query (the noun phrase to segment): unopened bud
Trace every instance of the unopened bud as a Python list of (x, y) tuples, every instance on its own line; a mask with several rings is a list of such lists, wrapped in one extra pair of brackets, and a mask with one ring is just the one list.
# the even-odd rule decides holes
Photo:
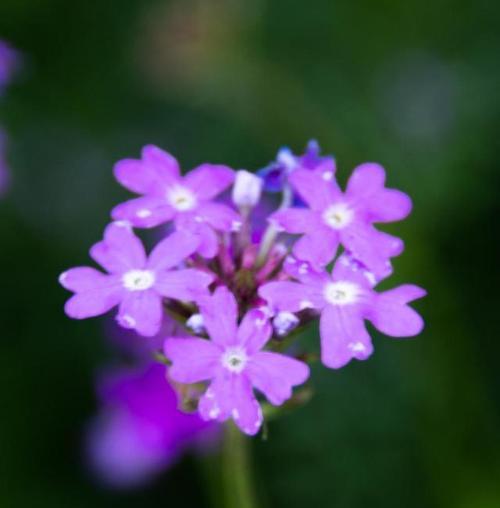
[(199, 314), (194, 314), (187, 320), (186, 325), (189, 328), (196, 334), (199, 335), (205, 333), (205, 328), (204, 324), (203, 317), (202, 315), (198, 313)]
[(294, 314), (290, 312), (283, 311), (278, 313), (273, 320), (273, 324), (275, 331), (278, 336), (284, 336), (293, 330), (297, 326), (299, 322), (299, 318)]
[(263, 180), (258, 176), (245, 170), (239, 170), (236, 174), (232, 195), (233, 202), (240, 207), (253, 207), (259, 202), (262, 190)]

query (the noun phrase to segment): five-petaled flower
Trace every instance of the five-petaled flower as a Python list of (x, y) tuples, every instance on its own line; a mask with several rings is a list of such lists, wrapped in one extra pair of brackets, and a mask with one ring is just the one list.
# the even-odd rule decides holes
[(237, 326), (238, 307), (233, 294), (226, 287), (219, 287), (211, 297), (207, 297), (201, 305), (204, 324), (211, 340), (196, 338), (170, 338), (166, 340), (164, 349), (166, 355), (173, 363), (169, 371), (170, 378), (180, 383), (195, 383), (203, 381), (210, 381), (209, 386), (199, 402), (198, 410), (203, 419), (222, 421), (232, 418), (242, 431), (250, 435), (256, 434), (260, 428), (263, 420), (261, 408), (253, 392), (253, 387), (263, 393), (272, 405), (280, 405), (292, 396), (292, 387), (304, 383), (309, 375), (309, 367), (301, 361), (276, 353), (262, 350), (272, 335), (272, 328), (266, 316), (260, 311), (255, 309), (248, 312), (243, 318), (241, 324)]
[(286, 231), (293, 234), (305, 234), (294, 244), (294, 253), (297, 258), (311, 263), (317, 268), (323, 267), (333, 260), (340, 244), (377, 276), (382, 277), (388, 275), (392, 269), (388, 258), (401, 254), (403, 247), (402, 240), (377, 230), (372, 225), (376, 222), (390, 222), (404, 219), (411, 211), (411, 201), (407, 195), (397, 190), (384, 188), (385, 170), (377, 164), (367, 163), (357, 167), (350, 178), (344, 194), (334, 179), (329, 167), (325, 172), (320, 168), (313, 171), (297, 170), (290, 175), (289, 183), (310, 208), (290, 208), (278, 211), (271, 216), (270, 220)]
[(181, 176), (178, 162), (173, 156), (157, 147), (150, 145), (143, 148), (141, 160), (128, 159), (118, 162), (114, 169), (116, 179), (126, 188), (143, 196), (116, 206), (111, 213), (114, 220), (126, 220), (136, 227), (147, 228), (174, 221), (177, 230), (190, 232), (200, 237), (200, 244), (197, 252), (208, 259), (216, 255), (218, 248), (218, 239), (215, 231), (228, 232), (236, 230), (241, 226), (241, 219), (238, 213), (227, 205), (211, 201), (231, 185), (234, 179), (234, 171), (225, 165), (203, 164), (192, 170), (185, 177)]
[(134, 234), (129, 224), (122, 222), (113, 222), (106, 228), (103, 241), (96, 244), (90, 250), (91, 257), (110, 273), (105, 274), (91, 267), (77, 267), (64, 272), (60, 277), (60, 283), (67, 289), (77, 293), (66, 302), (65, 310), (69, 317), (80, 319), (101, 315), (119, 304), (117, 320), (122, 327), (134, 329), (140, 334), (146, 336), (153, 336), (159, 331), (163, 316), (162, 302), (164, 298), (173, 298), (184, 301), (196, 301), (208, 294), (208, 287), (214, 278), (212, 274), (196, 269), (174, 269), (197, 249), (199, 241), (196, 236), (181, 232), (174, 232), (159, 243), (147, 258), (142, 242)]
[(392, 337), (407, 337), (417, 335), (423, 329), (423, 321), (419, 314), (407, 305), (411, 301), (425, 296), (426, 292), (418, 286), (406, 284), (378, 294), (373, 289), (374, 277), (344, 253), (337, 261), (331, 274), (325, 271), (317, 272), (303, 263), (298, 269), (292, 261), (291, 271), (299, 282), (286, 281), (271, 282), (261, 287), (259, 293), (274, 308), (281, 311), (298, 312), (307, 309), (315, 310), (321, 313), (320, 321), (321, 357), (323, 364), (332, 368), (341, 368), (352, 359), (365, 360), (372, 354), (373, 350), (371, 339), (364, 325), (364, 319), (369, 320), (380, 331)]

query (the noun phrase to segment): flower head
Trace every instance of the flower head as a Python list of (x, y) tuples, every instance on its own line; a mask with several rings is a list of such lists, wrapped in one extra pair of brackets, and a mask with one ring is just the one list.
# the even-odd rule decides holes
[(206, 295), (208, 286), (213, 280), (213, 276), (209, 273), (194, 269), (174, 269), (197, 249), (199, 241), (195, 236), (179, 232), (171, 234), (159, 243), (147, 258), (142, 242), (133, 233), (129, 225), (115, 222), (107, 227), (102, 241), (94, 245), (90, 251), (91, 257), (109, 272), (105, 274), (91, 267), (73, 268), (63, 273), (59, 279), (62, 285), (76, 294), (66, 303), (65, 310), (70, 317), (81, 319), (100, 315), (119, 305), (117, 320), (122, 327), (134, 329), (142, 335), (153, 336), (159, 331), (163, 315), (162, 298), (175, 298), (179, 300), (195, 301)]
[(204, 323), (211, 340), (206, 340), (194, 337), (185, 339), (170, 338), (165, 341), (165, 354), (174, 363), (169, 371), (170, 377), (180, 383), (195, 383), (203, 381), (210, 381), (210, 385), (199, 401), (199, 413), (203, 419), (222, 421), (232, 418), (242, 431), (251, 435), (257, 433), (263, 422), (262, 412), (253, 392), (253, 387), (262, 392), (273, 405), (280, 405), (292, 396), (292, 387), (304, 383), (309, 375), (309, 368), (304, 363), (284, 355), (262, 350), (271, 337), (272, 329), (265, 315), (256, 309), (247, 313), (238, 327), (237, 322), (238, 309), (236, 300), (232, 293), (224, 287), (219, 287), (212, 297), (207, 298), (201, 306)]
[(224, 165), (203, 164), (192, 170), (186, 177), (181, 177), (179, 164), (173, 156), (157, 147), (151, 145), (143, 148), (141, 160), (126, 159), (117, 163), (114, 170), (116, 179), (129, 190), (143, 196), (118, 205), (112, 210), (112, 217), (116, 220), (128, 220), (134, 227), (149, 228), (173, 221), (178, 231), (187, 231), (197, 235), (201, 239), (197, 252), (208, 259), (216, 255), (218, 243), (215, 231), (229, 232), (237, 229), (242, 224), (238, 213), (227, 205), (213, 202), (214, 198), (230, 186), (234, 179), (234, 171)]
[(372, 223), (397, 221), (406, 217), (411, 209), (411, 202), (408, 196), (400, 191), (384, 188), (385, 170), (377, 164), (367, 163), (356, 168), (348, 182), (346, 192), (342, 192), (336, 182), (330, 178), (325, 179), (321, 173), (298, 170), (291, 175), (289, 180), (294, 189), (305, 202), (309, 208), (290, 208), (276, 212), (270, 219), (286, 231), (293, 234), (303, 234), (294, 247), (294, 253), (297, 258), (311, 263), (315, 268), (321, 268), (328, 264), (335, 256), (340, 244), (370, 270), (382, 278), (391, 272), (390, 258), (402, 253), (403, 245), (401, 240), (375, 229)]
[(406, 304), (425, 295), (425, 290), (413, 285), (403, 285), (388, 291), (378, 293), (373, 290), (374, 280), (370, 273), (363, 270), (345, 254), (338, 259), (331, 274), (324, 272), (317, 272), (309, 268), (295, 271), (296, 281), (271, 282), (261, 287), (259, 293), (272, 307), (281, 311), (298, 312), (305, 309), (311, 309), (320, 313), (321, 358), (325, 365), (332, 368), (340, 368), (352, 359), (365, 360), (372, 354), (373, 350), (371, 339), (364, 325), (364, 319), (369, 320), (380, 331), (392, 337), (409, 337), (419, 334), (423, 327), (423, 321), (419, 314)]

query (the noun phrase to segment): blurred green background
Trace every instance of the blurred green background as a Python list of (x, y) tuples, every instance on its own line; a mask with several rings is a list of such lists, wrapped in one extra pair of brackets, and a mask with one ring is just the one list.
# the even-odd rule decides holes
[(259, 492), (267, 506), (294, 508), (309, 506), (344, 508), (498, 508), (500, 504), (500, 394), (498, 313), (498, 148), (500, 64), (499, 2), (437, 0), (429, 5), (419, 1), (175, 0), (170, 1), (128, 0), (72, 2), (65, 0), (0, 0), (0, 35), (24, 53), (24, 68), (0, 105), (0, 121), (9, 134), (13, 187), (0, 204), (1, 307), (0, 378), (0, 507), (120, 507), (209, 506), (197, 458), (188, 457), (146, 489), (120, 494), (95, 484), (84, 465), (81, 438), (86, 423), (96, 409), (93, 388), (94, 373), (112, 358), (104, 340), (103, 319), (71, 322), (61, 310), (68, 294), (57, 285), (57, 274), (70, 266), (88, 263), (87, 248), (99, 238), (112, 206), (129, 195), (113, 181), (111, 170), (116, 159), (138, 155), (141, 146), (152, 142), (174, 153), (186, 169), (206, 160), (254, 170), (266, 165), (283, 143), (300, 152), (309, 138), (317, 138), (326, 153), (335, 153), (342, 181), (359, 162), (378, 161), (388, 169), (388, 184), (403, 189), (414, 198), (414, 211), (409, 220), (386, 229), (405, 238), (406, 252), (395, 261), (396, 273), (384, 286), (410, 281), (428, 288), (429, 296), (416, 305), (428, 321), (426, 331), (415, 340), (397, 341), (375, 336), (376, 352), (369, 362), (355, 362), (340, 371), (314, 370), (315, 397), (308, 406), (271, 425), (268, 441), (254, 440), (254, 455)]

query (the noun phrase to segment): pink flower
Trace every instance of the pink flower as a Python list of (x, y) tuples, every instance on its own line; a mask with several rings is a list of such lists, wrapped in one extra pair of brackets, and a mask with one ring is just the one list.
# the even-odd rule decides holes
[(373, 350), (371, 339), (364, 325), (364, 319), (369, 320), (380, 331), (392, 337), (407, 337), (417, 335), (423, 328), (423, 321), (419, 314), (406, 304), (425, 295), (426, 291), (414, 285), (403, 285), (378, 294), (372, 289), (373, 275), (363, 270), (347, 256), (343, 254), (337, 261), (331, 275), (326, 272), (316, 272), (303, 266), (294, 273), (299, 282), (271, 282), (261, 287), (259, 291), (260, 296), (269, 302), (272, 308), (282, 311), (297, 312), (307, 309), (320, 311), (321, 360), (327, 367), (339, 368), (345, 365), (352, 359), (365, 360), (372, 354)]
[(310, 208), (289, 208), (273, 214), (270, 219), (287, 232), (295, 234), (305, 234), (294, 244), (294, 254), (300, 259), (309, 262), (320, 269), (334, 259), (339, 243), (358, 260), (378, 276), (386, 276), (391, 270), (389, 258), (400, 254), (404, 248), (401, 240), (375, 229), (372, 223), (397, 221), (406, 217), (411, 209), (411, 202), (408, 196), (400, 191), (384, 187), (385, 171), (379, 164), (367, 163), (357, 167), (350, 178), (344, 194), (334, 179), (334, 173), (329, 169), (324, 172), (319, 171), (295, 170), (289, 177), (289, 181), (295, 190)]
[(76, 294), (66, 302), (65, 311), (69, 317), (80, 319), (101, 315), (119, 304), (117, 320), (122, 327), (134, 329), (140, 334), (146, 336), (153, 336), (159, 331), (162, 321), (163, 312), (162, 303), (163, 298), (175, 298), (179, 300), (197, 301), (208, 293), (207, 288), (214, 278), (211, 274), (196, 269), (186, 269), (172, 270), (196, 250), (199, 240), (190, 234), (175, 232), (160, 242), (153, 250), (148, 259), (141, 241), (134, 234), (129, 225), (116, 222), (106, 228), (103, 241), (96, 244), (90, 250), (91, 257), (110, 273), (105, 274), (91, 267), (77, 267), (64, 272), (59, 279), (62, 285)]
[(174, 157), (157, 147), (149, 145), (143, 148), (141, 160), (126, 159), (117, 163), (114, 170), (116, 179), (126, 188), (143, 196), (116, 206), (111, 213), (114, 220), (127, 220), (136, 227), (149, 228), (173, 221), (177, 230), (189, 231), (200, 236), (201, 242), (197, 251), (204, 257), (211, 258), (216, 254), (218, 246), (216, 231), (227, 232), (238, 229), (241, 225), (240, 217), (233, 209), (223, 204), (211, 201), (233, 183), (235, 173), (229, 167), (221, 165), (203, 164), (191, 171), (185, 177), (181, 176), (178, 162)]
[(219, 287), (214, 294), (201, 304), (204, 325), (211, 339), (207, 340), (193, 337), (189, 338), (168, 338), (165, 343), (165, 353), (173, 363), (169, 371), (170, 378), (178, 382), (187, 384), (210, 380), (210, 385), (200, 400), (198, 409), (202, 419), (222, 421), (232, 418), (242, 431), (250, 435), (256, 434), (260, 428), (263, 421), (261, 408), (253, 392), (253, 387), (264, 394), (271, 404), (280, 405), (292, 396), (292, 387), (304, 383), (309, 375), (309, 368), (303, 363), (295, 359), (280, 354), (262, 350), (271, 336), (272, 329), (265, 315), (257, 310), (248, 311), (238, 328), (237, 323), (238, 310), (236, 301), (232, 293), (226, 287)]

